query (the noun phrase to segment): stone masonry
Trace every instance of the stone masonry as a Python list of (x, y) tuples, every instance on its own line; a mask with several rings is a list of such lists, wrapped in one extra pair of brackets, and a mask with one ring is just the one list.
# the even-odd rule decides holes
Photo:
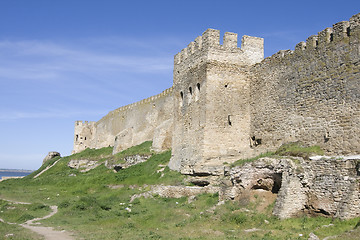
[(294, 51), (285, 50), (263, 60), (263, 38), (243, 36), (240, 49), (238, 46), (236, 33), (225, 33), (221, 45), (219, 30), (208, 29), (174, 57), (174, 86), (160, 94), (118, 109), (114, 110), (97, 122), (85, 122), (79, 121), (75, 122), (74, 153), (89, 148), (97, 148), (114, 146), (114, 153), (149, 140), (153, 140), (153, 148), (156, 152), (172, 148), (172, 156), (169, 164), (169, 168), (191, 175), (224, 175), (223, 162), (231, 163), (241, 158), (253, 156), (276, 148), (285, 143), (299, 141), (319, 145), (329, 154), (360, 154), (360, 14), (356, 14), (347, 21), (337, 23), (302, 42), (297, 44)]

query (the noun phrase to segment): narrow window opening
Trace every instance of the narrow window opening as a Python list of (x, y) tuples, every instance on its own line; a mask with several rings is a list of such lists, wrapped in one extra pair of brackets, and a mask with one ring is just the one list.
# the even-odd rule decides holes
[(350, 27), (348, 27), (347, 30), (347, 36), (350, 37)]
[(231, 117), (231, 115), (228, 115), (228, 125), (231, 126), (232, 126)]
[(226, 89), (228, 86), (228, 84), (226, 84), (225, 87)]
[(333, 40), (333, 33), (331, 33), (330, 36), (330, 42), (334, 41)]
[(182, 107), (184, 103), (184, 94), (181, 90), (180, 95), (181, 99), (180, 100), (179, 107)]
[(78, 141), (79, 135), (76, 135), (76, 140), (74, 141)]
[(318, 42), (319, 43), (317, 39), (316, 41), (316, 46), (318, 46)]
[(330, 139), (330, 137), (329, 132), (326, 132), (324, 136), (324, 143), (327, 143)]
[(192, 96), (192, 87), (189, 87), (189, 92)]
[(199, 92), (200, 90), (200, 83), (197, 83), (197, 88)]
[(84, 140), (88, 139), (86, 138), (85, 136)]

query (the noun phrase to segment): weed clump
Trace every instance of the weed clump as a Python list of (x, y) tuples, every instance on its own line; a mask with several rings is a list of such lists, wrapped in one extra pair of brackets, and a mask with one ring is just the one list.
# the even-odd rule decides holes
[(277, 155), (284, 156), (288, 156), (301, 157), (305, 159), (307, 159), (311, 156), (316, 155), (323, 155), (324, 153), (322, 149), (318, 146), (308, 146), (303, 143), (299, 142), (294, 142), (290, 143), (284, 144), (274, 153)]

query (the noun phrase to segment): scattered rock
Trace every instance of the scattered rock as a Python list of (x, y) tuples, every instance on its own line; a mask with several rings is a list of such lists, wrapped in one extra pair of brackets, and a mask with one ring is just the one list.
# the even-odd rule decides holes
[(188, 199), (188, 201), (186, 202), (191, 203), (197, 200), (197, 197), (195, 196), (189, 196)]
[(309, 235), (309, 236), (308, 240), (320, 240), (318, 236), (317, 236), (313, 233), (311, 232)]
[(114, 169), (117, 172), (121, 170), (122, 169), (127, 168), (134, 165), (144, 162), (152, 156), (153, 155), (130, 155), (132, 156), (128, 156), (124, 157), (124, 163), (118, 164), (120, 163), (114, 163), (107, 161), (105, 161), (105, 166), (110, 169)]

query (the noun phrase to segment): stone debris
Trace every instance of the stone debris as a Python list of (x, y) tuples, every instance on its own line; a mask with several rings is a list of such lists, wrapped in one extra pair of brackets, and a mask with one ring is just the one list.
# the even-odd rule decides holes
[(125, 163), (117, 164), (119, 163), (114, 163), (107, 161), (105, 161), (105, 166), (110, 169), (114, 169), (117, 172), (121, 170), (122, 169), (127, 168), (134, 165), (147, 161), (152, 155), (140, 155), (136, 154), (136, 155), (125, 156), (123, 160), (124, 162)]
[(80, 172), (87, 172), (101, 165), (102, 164), (97, 161), (91, 160), (82, 159), (84, 160), (71, 160), (68, 162), (68, 166), (71, 168), (80, 170)]
[(130, 202), (132, 202), (137, 198), (143, 197), (147, 198), (151, 197), (152, 199), (153, 195), (158, 195), (161, 197), (170, 198), (174, 198), (189, 197), (198, 195), (204, 193), (211, 193), (213, 194), (218, 192), (220, 188), (211, 186), (206, 187), (186, 186), (171, 186), (157, 185), (153, 185), (152, 187), (151, 185), (151, 190), (144, 193), (137, 194), (132, 196)]

